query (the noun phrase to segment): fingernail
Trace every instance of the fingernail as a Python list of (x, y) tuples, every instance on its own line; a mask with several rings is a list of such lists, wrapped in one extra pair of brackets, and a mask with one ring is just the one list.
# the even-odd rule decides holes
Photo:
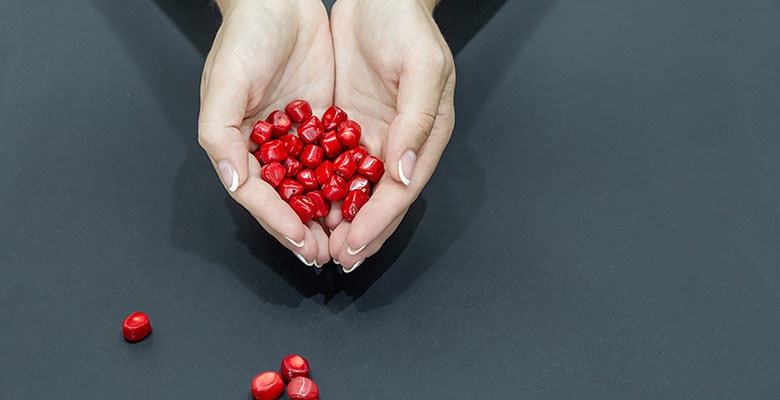
[(285, 236), (284, 236), (286, 240), (287, 240), (296, 247), (299, 248), (303, 247), (304, 246), (304, 242), (303, 238), (300, 242), (298, 242), (289, 237)]
[(321, 269), (323, 265), (324, 264), (321, 264), (317, 263), (316, 259), (315, 258), (314, 265), (315, 267), (319, 269)]
[(335, 259), (332, 260), (334, 264), (339, 265), (341, 265), (339, 261)]
[(239, 184), (239, 178), (238, 173), (233, 165), (230, 161), (226, 160), (218, 161), (218, 167), (221, 178), (223, 182), (226, 186), (229, 184), (228, 190), (233, 193), (237, 188)]
[(348, 254), (353, 256), (360, 252), (361, 251), (367, 246), (365, 245), (363, 245), (363, 246), (356, 250), (354, 250), (348, 246), (347, 247), (347, 252)]
[(311, 266), (315, 263), (313, 262), (308, 262), (301, 254), (297, 252), (293, 252), (299, 260), (307, 266)]
[(409, 186), (411, 182), (412, 175), (416, 161), (416, 155), (412, 150), (408, 150), (404, 152), (398, 163), (398, 172), (401, 180), (404, 185)]
[(354, 263), (352, 267), (352, 268), (348, 270), (342, 267), (342, 269), (345, 273), (349, 273), (353, 271), (361, 265), (365, 259), (362, 259)]

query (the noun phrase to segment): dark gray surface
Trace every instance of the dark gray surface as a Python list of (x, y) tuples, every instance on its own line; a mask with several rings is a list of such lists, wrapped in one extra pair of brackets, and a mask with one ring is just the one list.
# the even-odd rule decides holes
[[(780, 134), (780, 11), (775, 1), (590, 1), (509, 1), (458, 55), (457, 128), (435, 176), (393, 239), (357, 272), (346, 277), (329, 269), (318, 275), (281, 249), (225, 194), (195, 139), (199, 77), (203, 56), (153, 2), (11, 0), (0, 15), (0, 345), (0, 390), (3, 398), (132, 399), (249, 398), (249, 380), (259, 371), (276, 368), (284, 355), (295, 351), (309, 357), (324, 399), (641, 398), (774, 398), (780, 391), (780, 346), (777, 317), (780, 306)], [(130, 345), (121, 339), (120, 321), (134, 309), (148, 312), (155, 332), (144, 342)]]

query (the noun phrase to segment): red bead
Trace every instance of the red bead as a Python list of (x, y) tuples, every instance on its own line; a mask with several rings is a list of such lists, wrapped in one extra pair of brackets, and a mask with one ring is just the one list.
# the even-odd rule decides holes
[(292, 121), (293, 122), (298, 123), (302, 122), (312, 116), (312, 110), (310, 105), (307, 101), (303, 100), (294, 100), (285, 107), (285, 111)]
[(316, 143), (320, 139), (324, 132), (324, 129), (321, 122), (317, 116), (311, 116), (307, 119), (297, 127), (298, 137), (305, 143)]
[(361, 136), (362, 129), (360, 125), (356, 122), (352, 120), (346, 120), (339, 125), (337, 135), (339, 140), (344, 147), (349, 148), (353, 148), (358, 147)]
[(315, 206), (315, 213), (314, 217), (317, 218), (325, 217), (329, 213), (330, 207), (330, 202), (325, 197), (321, 190), (314, 190), (307, 193), (306, 196), (310, 198), (314, 202)]
[(332, 158), (338, 156), (342, 151), (342, 146), (337, 137), (335, 131), (329, 131), (324, 134), (319, 143), (325, 152), (325, 156), (328, 158)]
[(364, 175), (356, 174), (349, 180), (348, 185), (348, 190), (351, 191), (357, 190), (361, 190), (368, 194), (372, 193), (371, 192), (371, 184), (369, 180)]
[(285, 177), (290, 178), (295, 178), (298, 172), (303, 169), (303, 165), (296, 159), (289, 156), (284, 160), (283, 165), (285, 169)]
[(268, 141), (272, 136), (274, 128), (272, 124), (269, 123), (262, 120), (258, 120), (254, 126), (252, 131), (250, 135), (250, 140), (256, 144), (261, 145)]
[(328, 183), (333, 173), (333, 166), (332, 162), (328, 160), (324, 160), (315, 170), (315, 176), (317, 181), (320, 186), (322, 186)]
[(360, 164), (357, 172), (365, 176), (373, 183), (377, 183), (384, 173), (384, 166), (383, 162), (374, 156), (368, 155), (363, 160)]
[(296, 174), (296, 179), (304, 188), (305, 192), (318, 189), (319, 187), (313, 170), (309, 169), (304, 169), (300, 171)]
[(265, 181), (269, 183), (273, 188), (277, 188), (281, 182), (285, 177), (286, 171), (284, 166), (278, 162), (274, 162), (269, 164), (262, 166), (261, 171), (261, 178)]
[(341, 153), (333, 162), (333, 172), (341, 176), (346, 180), (349, 180), (354, 174), (357, 169), (358, 165), (355, 161), (351, 154), (347, 153)]
[(289, 156), (295, 157), (299, 157), (303, 148), (304, 144), (296, 135), (286, 134), (278, 138), (284, 144)]
[(288, 395), (291, 400), (319, 400), (319, 391), (317, 385), (310, 379), (306, 377), (300, 376), (292, 379), (289, 383), (286, 390)]
[(323, 112), (322, 120), (325, 130), (332, 130), (338, 127), (340, 123), (348, 119), (348, 114), (338, 106), (334, 105), (326, 109), (324, 113)]
[(122, 325), (123, 335), (126, 340), (130, 342), (136, 342), (141, 340), (148, 336), (151, 332), (151, 326), (149, 318), (144, 312), (133, 312), (124, 320)]
[(259, 150), (260, 154), (260, 160), (262, 164), (267, 164), (276, 161), (281, 161), (285, 159), (288, 154), (287, 150), (284, 145), (280, 140), (276, 139), (267, 142), (262, 145)]
[(282, 378), (287, 382), (298, 376), (309, 377), (310, 373), (310, 366), (308, 360), (301, 356), (296, 354), (292, 354), (283, 358), (280, 369)]
[(280, 374), (275, 371), (268, 371), (258, 374), (252, 381), (252, 385), (251, 389), (252, 395), (255, 400), (276, 400), (284, 392), (285, 386), (284, 382)]
[(357, 163), (359, 166), (362, 161), (368, 154), (367, 149), (363, 146), (358, 146), (348, 151), (350, 152)]
[(289, 116), (284, 112), (280, 110), (275, 110), (266, 118), (266, 122), (272, 123), (273, 127), (273, 137), (279, 137), (288, 133), (292, 126), (292, 122)]
[(303, 194), (304, 190), (302, 185), (298, 182), (288, 178), (284, 178), (277, 188), (277, 191), (284, 200), (289, 202), (290, 199), (294, 196)]
[(315, 169), (322, 161), (324, 157), (324, 150), (319, 145), (312, 144), (305, 145), (299, 159), (302, 165), (308, 168)]
[[(308, 197), (304, 195), (293, 195), (289, 200), (289, 205), (296, 213), (299, 217), (303, 223), (310, 221), (314, 216), (316, 212), (316, 206), (313, 200)], [(283, 373), (284, 376), (284, 370)]]
[(349, 192), (346, 196), (342, 205), (342, 218), (350, 223), (352, 221), (358, 212), (369, 199), (369, 195), (361, 190), (355, 190)]
[(327, 184), (323, 185), (322, 188), (323, 195), (329, 200), (333, 202), (338, 201), (342, 199), (346, 196), (348, 189), (346, 181), (341, 177), (339, 175), (333, 174)]

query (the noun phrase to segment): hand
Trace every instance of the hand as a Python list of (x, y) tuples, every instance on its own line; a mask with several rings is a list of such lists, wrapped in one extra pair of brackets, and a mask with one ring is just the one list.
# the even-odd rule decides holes
[(333, 102), (334, 82), (334, 59), (327, 13), (320, 0), (226, 0), (218, 2), (223, 15), (223, 23), (205, 63), (201, 87), (201, 107), (199, 121), (199, 142), (206, 151), (229, 194), (250, 212), (269, 233), (298, 256), (305, 263), (322, 265), (330, 260), (327, 234), (319, 223), (313, 222), (303, 225), (295, 213), (279, 196), (274, 189), (260, 178), (260, 164), (250, 152), (257, 147), (248, 138), (254, 123), (276, 109), (283, 109), (286, 103), (297, 98), (307, 99), (316, 113), (320, 113)]
[(348, 272), (357, 267), (367, 257), (374, 254), (394, 231), (431, 176), (450, 138), (454, 125), (454, 99), (455, 73), (453, 57), (432, 16), (434, 0), (403, 0), (387, 1), (365, 0), (338, 0), (332, 9), (331, 22), (336, 68), (335, 103), (345, 109), (351, 119), (361, 122), (364, 142), (370, 154), (377, 155), (385, 161), (386, 173), (376, 186), (371, 198), (352, 222), (343, 221), (334, 209), (326, 219), (326, 225), (332, 230), (329, 243), (330, 254)]

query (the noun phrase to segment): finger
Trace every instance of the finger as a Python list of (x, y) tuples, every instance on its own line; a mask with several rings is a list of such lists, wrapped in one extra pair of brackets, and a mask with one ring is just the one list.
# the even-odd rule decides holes
[(314, 267), (320, 268), (331, 260), (329, 249), (329, 238), (327, 233), (319, 221), (312, 220), (306, 224), (313, 234), (317, 244), (318, 252), (314, 260)]

